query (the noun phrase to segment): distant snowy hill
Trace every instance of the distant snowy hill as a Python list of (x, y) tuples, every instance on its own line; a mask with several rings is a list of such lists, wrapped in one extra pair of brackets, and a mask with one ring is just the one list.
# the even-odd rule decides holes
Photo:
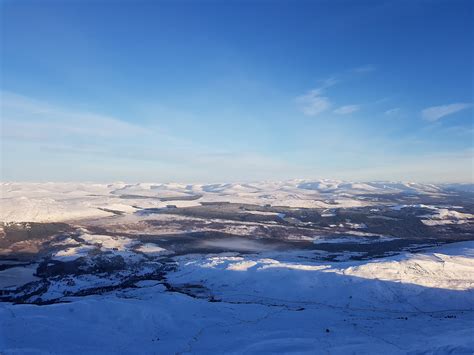
[(369, 206), (373, 203), (364, 198), (364, 194), (393, 194), (406, 193), (438, 196), (454, 191), (474, 191), (473, 185), (461, 184), (438, 185), (414, 183), (374, 182), (358, 183), (329, 180), (311, 181), (294, 180), (279, 182), (261, 182), (241, 184), (235, 183), (213, 184), (178, 184), (174, 183), (158, 184), (149, 183), (129, 184), (120, 183), (110, 184), (64, 183), (1, 183), (2, 206), (0, 212), (0, 221), (6, 222), (17, 221), (43, 222), (48, 221), (64, 221), (107, 216), (111, 215), (111, 210), (127, 213), (132, 213), (137, 205), (145, 208), (157, 208), (172, 204), (179, 207), (196, 206), (204, 202), (227, 202), (315, 208), (354, 207)]

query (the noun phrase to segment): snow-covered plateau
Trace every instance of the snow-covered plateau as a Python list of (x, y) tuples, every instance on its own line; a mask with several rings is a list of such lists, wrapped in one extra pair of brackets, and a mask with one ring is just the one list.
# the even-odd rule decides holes
[[(174, 183), (158, 184), (147, 183), (129, 184), (122, 183), (102, 184), (78, 183), (4, 183), (0, 184), (2, 203), (0, 214), (0, 221), (31, 222), (53, 222), (109, 216), (115, 211), (129, 213), (136, 211), (138, 206), (142, 208), (164, 208), (170, 204), (180, 207), (199, 206), (202, 202), (207, 203), (226, 201), (227, 202), (263, 205), (267, 204), (300, 208), (337, 208), (360, 207), (373, 205), (374, 201), (367, 199), (366, 194), (379, 194), (384, 195), (401, 193), (438, 196), (456, 188), (462, 191), (463, 185), (440, 185), (409, 183), (377, 182), (365, 183), (353, 183), (330, 180), (311, 182), (303, 180), (294, 180), (279, 182), (261, 182), (249, 184), (226, 183), (222, 184), (178, 184)], [(467, 191), (471, 185), (464, 187)]]
[(474, 348), (474, 194), (463, 186), (404, 183), (351, 183), (331, 180), (296, 181), (244, 184), (139, 184), (5, 183), (1, 184), (0, 227), (0, 354), (217, 354), (292, 353), (327, 354), (473, 354)]

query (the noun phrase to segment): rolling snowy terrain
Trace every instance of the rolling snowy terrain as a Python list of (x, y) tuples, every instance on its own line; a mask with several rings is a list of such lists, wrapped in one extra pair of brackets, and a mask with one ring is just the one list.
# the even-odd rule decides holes
[(371, 353), (376, 354), (435, 353), (472, 354), (474, 350), (474, 197), (471, 185), (430, 185), (406, 183), (352, 183), (337, 181), (298, 181), (242, 184), (142, 184), (2, 183), (0, 212), (0, 352), (7, 354), (22, 353), (98, 353), (102, 352), (166, 354), (183, 353)]
[(267, 182), (248, 184), (212, 184), (208, 185), (198, 184), (191, 185), (181, 184), (126, 184), (122, 183), (104, 184), (50, 183), (1, 183), (2, 197), (2, 208), (0, 212), (0, 222), (55, 222), (97, 217), (110, 216), (115, 211), (131, 213), (141, 208), (163, 208), (170, 204), (180, 207), (199, 206), (203, 202), (225, 202), (263, 205), (267, 204), (300, 208), (343, 208), (375, 205), (377, 200), (371, 201), (366, 195), (377, 194), (387, 197), (393, 194), (420, 194), (424, 196), (441, 197), (448, 191), (472, 192), (472, 185), (449, 185), (441, 186), (411, 183), (351, 183), (327, 180), (312, 182), (299, 180), (284, 182)]

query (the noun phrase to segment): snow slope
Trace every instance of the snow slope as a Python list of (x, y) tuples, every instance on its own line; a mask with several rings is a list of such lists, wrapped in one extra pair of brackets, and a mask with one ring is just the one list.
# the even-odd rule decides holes
[(0, 304), (0, 349), (4, 354), (23, 353), (71, 353), (76, 354), (109, 352), (153, 354), (192, 353), (325, 353), (336, 354), (359, 353), (369, 354), (444, 353), (471, 354), (474, 350), (473, 326), (474, 320), (474, 242), (464, 242), (431, 249), (419, 254), (408, 253), (379, 260), (337, 263), (305, 261), (293, 253), (240, 255), (232, 254), (182, 256), (176, 259), (179, 266), (177, 270), (168, 274), (167, 281), (175, 290), (187, 293), (169, 292), (158, 281), (140, 282), (137, 288), (115, 291), (107, 294), (63, 299), (70, 302), (43, 306)]

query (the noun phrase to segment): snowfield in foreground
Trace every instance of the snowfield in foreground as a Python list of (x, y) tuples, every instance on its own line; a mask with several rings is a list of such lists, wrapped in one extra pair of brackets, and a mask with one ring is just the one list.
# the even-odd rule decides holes
[(474, 350), (474, 242), (461, 242), (430, 249), (418, 254), (404, 253), (390, 257), (368, 261), (332, 262), (303, 261), (301, 255), (286, 253), (187, 255), (175, 258), (179, 266), (167, 275), (166, 284), (158, 281), (139, 281), (136, 288), (127, 288), (99, 295), (64, 298), (65, 303), (39, 306), (0, 303), (0, 348), (4, 354), (29, 353), (100, 353), (104, 352), (165, 354), (178, 353), (272, 353), (276, 352), (345, 354), (349, 353), (398, 354), (437, 353), (472, 354)]

